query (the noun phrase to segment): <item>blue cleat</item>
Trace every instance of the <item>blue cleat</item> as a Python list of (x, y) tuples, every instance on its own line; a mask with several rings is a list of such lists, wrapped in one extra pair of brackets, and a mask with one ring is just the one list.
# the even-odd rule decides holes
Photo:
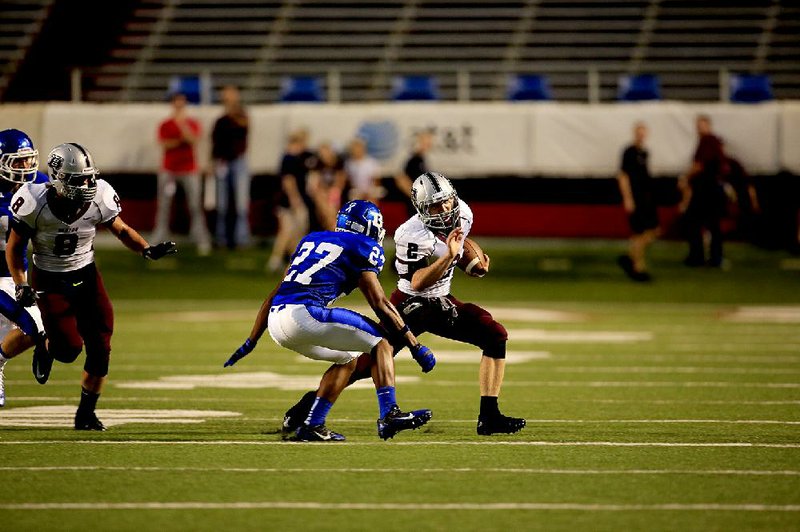
[(314, 442), (337, 442), (344, 441), (347, 439), (343, 435), (330, 430), (324, 425), (319, 425), (313, 426), (303, 425), (297, 429), (295, 441)]
[(378, 435), (384, 440), (392, 438), (400, 431), (410, 429), (416, 429), (427, 423), (432, 418), (432, 412), (428, 409), (415, 410), (410, 412), (402, 412), (397, 405), (394, 405), (390, 411), (382, 418), (377, 421)]

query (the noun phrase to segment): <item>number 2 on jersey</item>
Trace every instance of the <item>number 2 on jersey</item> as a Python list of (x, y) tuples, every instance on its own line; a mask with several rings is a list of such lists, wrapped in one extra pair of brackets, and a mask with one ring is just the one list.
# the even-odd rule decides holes
[[(314, 248), (314, 243), (310, 242), (306, 242), (301, 247), (300, 251), (295, 259), (291, 263), (289, 272), (284, 279), (285, 282), (292, 281), (308, 286), (312, 281), (312, 276), (317, 272), (337, 259), (343, 251), (343, 247), (326, 242), (322, 242)], [(312, 265), (302, 272), (296, 268), (308, 258), (312, 250), (316, 253), (325, 255), (320, 258)]]

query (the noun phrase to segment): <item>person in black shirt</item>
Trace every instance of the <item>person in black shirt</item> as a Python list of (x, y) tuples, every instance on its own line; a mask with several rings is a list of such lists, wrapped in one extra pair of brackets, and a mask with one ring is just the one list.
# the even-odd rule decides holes
[(653, 187), (648, 165), (648, 153), (645, 143), (648, 131), (646, 125), (640, 122), (634, 125), (634, 142), (623, 151), (621, 167), (617, 179), (625, 211), (628, 215), (632, 234), (629, 243), (629, 253), (618, 258), (618, 262), (629, 277), (636, 281), (647, 281), (651, 280), (646, 263), (646, 249), (657, 238), (659, 231), (659, 221), (653, 195)]
[(281, 194), (279, 198), (276, 213), (278, 220), (278, 230), (271, 254), (267, 264), (267, 269), (272, 272), (276, 272), (282, 268), (286, 257), (294, 251), (299, 241), (309, 230), (309, 212), (313, 211), (314, 207), (313, 201), (308, 192), (307, 179), (310, 168), (314, 165), (315, 157), (307, 148), (307, 139), (308, 135), (306, 131), (297, 131), (290, 135), (286, 150), (282, 158), (280, 170), (281, 186)]
[[(225, 112), (215, 123), (212, 134), (212, 150), (213, 166), (217, 184), (216, 189), (217, 216), (215, 236), (217, 244), (232, 249), (249, 243), (250, 237), (248, 210), (250, 199), (250, 175), (246, 159), (247, 141), (249, 122), (248, 117), (241, 106), (239, 92), (235, 86), (225, 86), (220, 93)], [(228, 216), (231, 197), (235, 207), (235, 217)]]
[(411, 196), (411, 189), (413, 180), (429, 171), (426, 156), (431, 149), (433, 144), (433, 134), (427, 129), (418, 132), (415, 137), (415, 141), (414, 150), (405, 165), (403, 170), (395, 175), (395, 186), (409, 199), (405, 202), (409, 211), (409, 216), (415, 215), (416, 213), (410, 200)]

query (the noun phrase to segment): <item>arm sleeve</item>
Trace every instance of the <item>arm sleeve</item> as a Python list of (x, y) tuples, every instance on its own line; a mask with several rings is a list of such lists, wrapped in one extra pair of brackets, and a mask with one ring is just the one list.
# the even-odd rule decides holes
[(101, 214), (101, 223), (105, 224), (111, 221), (121, 213), (122, 208), (117, 194), (111, 185), (104, 181), (100, 181), (98, 184), (100, 191), (98, 204)]
[(385, 256), (383, 248), (378, 244), (364, 239), (360, 244), (358, 248), (358, 253), (359, 257), (357, 263), (359, 271), (372, 271), (379, 275), (385, 263)]

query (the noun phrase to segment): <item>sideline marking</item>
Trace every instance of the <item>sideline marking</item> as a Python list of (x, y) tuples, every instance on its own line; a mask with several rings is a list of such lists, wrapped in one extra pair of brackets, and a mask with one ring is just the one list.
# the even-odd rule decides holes
[[(276, 388), (281, 390), (298, 391), (303, 391), (315, 389), (319, 386), (320, 379), (319, 375), (284, 375), (272, 372), (224, 373), (220, 372), (216, 374), (194, 375), (177, 375), (163, 376), (153, 380), (125, 381), (113, 383), (116, 388), (137, 389), (183, 390), (193, 390), (197, 388), (218, 388), (241, 389)], [(371, 380), (365, 379), (350, 386), (350, 389), (368, 388), (373, 390), (374, 386)], [(396, 383), (412, 383), (421, 380), (416, 376), (396, 376)]]
[[(221, 418), (242, 416), (239, 412), (204, 410), (177, 410), (113, 409), (99, 409), (97, 413), (102, 418), (105, 425), (111, 427), (128, 423), (183, 424), (190, 424), (203, 423), (209, 418)], [(5, 410), (0, 418), (0, 426), (5, 427), (67, 428), (72, 428), (74, 423), (75, 406), (65, 405), (18, 407)]]
[(232, 509), (295, 509), (328, 510), (364, 510), (369, 511), (392, 510), (409, 511), (432, 510), (510, 510), (601, 511), (738, 511), (761, 512), (800, 512), (800, 505), (731, 504), (601, 504), (559, 503), (438, 503), (336, 503), (273, 501), (271, 502), (233, 502), (229, 503), (209, 502), (146, 502), (98, 503), (0, 503), (0, 509), (9, 510), (159, 510)]
[(237, 467), (212, 468), (208, 467), (108, 466), (0, 466), (0, 471), (96, 471), (181, 472), (284, 473), (460, 473), (507, 473), (561, 475), (724, 475), (747, 476), (800, 476), (800, 471), (792, 470), (675, 470), (653, 469), (605, 470), (555, 469), (509, 468), (423, 468), (419, 469), (407, 468), (273, 468)]
[(481, 445), (551, 447), (655, 447), (744, 448), (773, 448), (800, 449), (800, 443), (704, 442), (632, 442), (586, 441), (559, 442), (551, 441), (427, 441), (399, 442), (346, 442), (337, 444), (310, 442), (297, 442), (246, 440), (197, 440), (175, 441), (146, 440), (26, 440), (8, 441), (0, 440), (0, 445), (39, 445), (62, 444), (119, 445), (198, 445), (202, 446), (251, 445), (256, 446), (289, 445), (309, 446), (324, 445), (330, 448), (343, 448), (349, 446), (366, 446), (385, 445), (402, 446), (477, 446)]

